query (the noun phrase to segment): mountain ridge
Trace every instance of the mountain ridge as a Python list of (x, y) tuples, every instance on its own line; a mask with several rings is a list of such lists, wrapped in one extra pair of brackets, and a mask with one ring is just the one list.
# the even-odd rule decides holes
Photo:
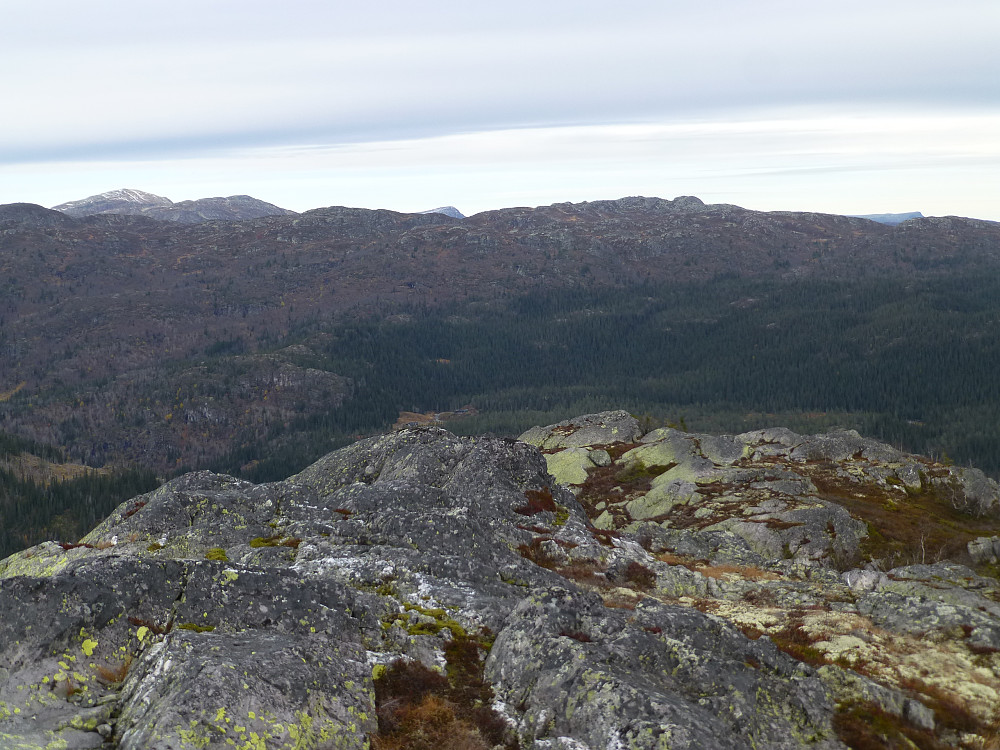
[[(44, 443), (74, 447), (73, 460), (100, 465), (109, 460), (157, 460), (159, 472), (181, 465), (204, 465), (239, 424), (259, 435), (294, 420), (294, 404), (320, 393), (330, 408), (349, 402), (363, 378), (332, 371), (317, 379), (311, 371), (323, 360), (272, 351), (301, 341), (285, 338), (310, 326), (337, 325), (402, 308), (474, 304), (481, 310), (501, 306), (514, 297), (636, 288), (641, 285), (707, 283), (726, 278), (782, 281), (902, 278), (922, 282), (957, 273), (988, 277), (1000, 263), (1000, 224), (952, 217), (918, 219), (892, 227), (857, 218), (794, 212), (762, 213), (682, 196), (672, 200), (643, 197), (484, 212), (467, 218), (342, 207), (227, 222), (172, 223), (143, 215), (100, 214), (77, 218), (36, 206), (0, 205), (0, 285), (6, 304), (0, 328), (0, 392), (27, 383), (17, 397), (0, 406), (0, 427)], [(223, 374), (238, 388), (225, 404), (211, 381)], [(195, 387), (216, 401), (174, 397), (181, 385)], [(413, 403), (399, 403), (389, 422)]]
[(138, 215), (183, 223), (198, 223), (206, 221), (236, 221), (275, 215), (297, 215), (291, 211), (246, 195), (206, 198), (173, 202), (168, 198), (138, 190), (125, 188), (110, 191), (78, 200), (59, 204), (52, 209), (77, 218), (94, 215), (112, 214)]

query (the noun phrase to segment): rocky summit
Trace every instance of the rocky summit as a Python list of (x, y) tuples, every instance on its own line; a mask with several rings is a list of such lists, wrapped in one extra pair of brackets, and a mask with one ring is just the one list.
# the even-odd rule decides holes
[(262, 486), (207, 472), (188, 474), (127, 502), (78, 543), (47, 542), (0, 561), (0, 745), (4, 748), (253, 748), (532, 748), (554, 750), (689, 748), (997, 747), (1000, 697), (1000, 487), (981, 473), (906, 454), (848, 431), (807, 437), (776, 428), (731, 436), (698, 435), (667, 427), (650, 430), (625, 412), (605, 412), (531, 430), (519, 439), (461, 438), (431, 426), (370, 438), (334, 452), (288, 480)]

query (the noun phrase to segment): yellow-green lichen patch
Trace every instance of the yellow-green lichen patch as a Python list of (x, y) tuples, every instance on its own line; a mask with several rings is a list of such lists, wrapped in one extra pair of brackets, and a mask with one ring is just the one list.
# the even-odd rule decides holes
[(76, 548), (69, 550), (64, 550), (58, 545), (52, 542), (47, 542), (14, 554), (0, 562), (0, 579), (21, 576), (41, 578), (53, 577), (63, 570), (73, 560), (83, 556), (88, 551), (84, 548)]
[(592, 469), (595, 465), (589, 457), (589, 451), (584, 448), (568, 448), (557, 453), (545, 454), (548, 471), (560, 485), (574, 485), (583, 484), (587, 479), (588, 469)]

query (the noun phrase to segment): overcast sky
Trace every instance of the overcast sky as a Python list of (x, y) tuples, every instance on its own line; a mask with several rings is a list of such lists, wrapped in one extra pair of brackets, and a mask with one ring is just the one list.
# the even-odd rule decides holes
[(319, 0), (173, 0), (163, 3), (110, 0), (1, 0), (0, 16), (0, 203), (27, 201), (47, 206), (126, 186), (177, 200), (244, 193), (296, 210), (339, 204), (410, 211), (451, 204), (468, 214), (499, 207), (648, 195), (687, 195), (759, 209), (860, 213), (916, 211), (1000, 220), (1000, 7), (998, 0), (842, 0), (822, 3), (799, 0), (618, 0), (508, 0), (492, 3), (398, 0), (362, 4)]

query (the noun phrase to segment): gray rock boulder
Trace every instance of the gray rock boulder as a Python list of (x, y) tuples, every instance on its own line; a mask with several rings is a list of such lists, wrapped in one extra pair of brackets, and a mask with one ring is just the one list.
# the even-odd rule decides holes
[[(625, 412), (608, 412), (536, 430), (545, 452), (521, 440), (458, 437), (438, 428), (420, 428), (367, 439), (324, 457), (287, 481), (258, 485), (204, 471), (187, 475), (123, 504), (77, 544), (50, 541), (0, 561), (0, 748), (105, 748), (164, 750), (240, 747), (309, 750), (369, 747), (369, 735), (387, 738), (413, 717), (429, 716), (474, 748), (840, 748), (840, 718), (855, 705), (871, 705), (945, 744), (959, 742), (934, 716), (946, 699), (968, 713), (967, 742), (986, 741), (990, 721), (986, 708), (1000, 699), (1000, 589), (987, 557), (991, 536), (970, 537), (968, 566), (949, 561), (877, 571), (873, 560), (834, 568), (860, 550), (868, 526), (851, 512), (875, 497), (881, 514), (907, 510), (899, 466), (916, 465), (851, 434), (815, 439), (780, 430), (716, 437), (662, 429), (644, 437)], [(397, 661), (410, 665), (414, 696), (431, 684), (434, 700), (399, 714), (407, 690), (391, 699), (378, 697)], [(979, 481), (939, 465), (920, 463), (920, 502), (947, 500), (932, 483)], [(574, 494), (550, 474), (553, 455), (588, 461)], [(997, 534), (987, 513), (975, 522), (982, 533)], [(918, 665), (944, 665), (925, 683)]]
[(518, 439), (544, 449), (553, 448), (574, 448), (636, 442), (643, 434), (638, 420), (626, 412), (618, 410), (586, 415), (554, 424), (546, 427), (534, 427), (522, 434)]
[(765, 641), (750, 642), (741, 634), (691, 609), (643, 603), (631, 617), (605, 608), (597, 598), (554, 589), (524, 600), (508, 620), (487, 661), (486, 672), (506, 710), (518, 714), (521, 740), (527, 747), (571, 737), (587, 748), (630, 747), (640, 750), (658, 748), (842, 747), (831, 729), (832, 709), (820, 681)]

